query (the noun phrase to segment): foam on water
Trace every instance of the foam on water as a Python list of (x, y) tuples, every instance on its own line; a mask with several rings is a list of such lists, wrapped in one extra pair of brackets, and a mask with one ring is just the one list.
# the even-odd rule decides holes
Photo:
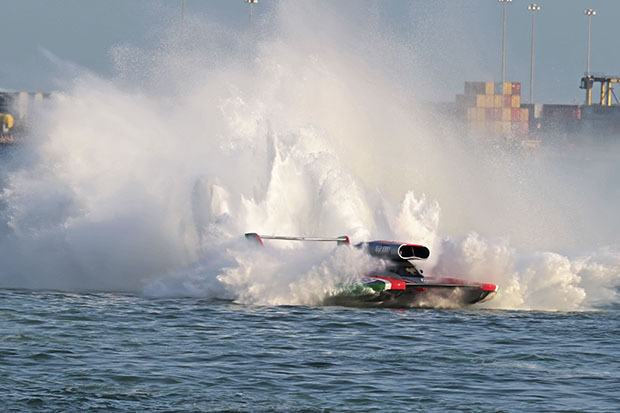
[[(341, 283), (361, 276), (376, 264), (355, 250), (274, 242), (259, 252), (240, 238), (245, 231), (282, 235), (331, 236), (348, 234), (356, 241), (385, 238), (424, 243), (433, 249), (425, 273), (457, 276), (498, 283), (502, 291), (489, 307), (575, 310), (617, 299), (613, 289), (620, 279), (620, 255), (613, 247), (595, 246), (572, 258), (553, 252), (554, 244), (540, 251), (511, 244), (503, 231), (495, 239), (473, 232), (453, 214), (458, 210), (490, 220), (498, 205), (507, 212), (500, 228), (540, 234), (560, 225), (553, 202), (539, 199), (544, 187), (514, 185), (514, 181), (524, 180), (518, 161), (506, 153), (507, 162), (479, 157), (457, 138), (431, 128), (411, 100), (413, 93), (382, 71), (385, 53), (400, 54), (398, 47), (385, 48), (382, 38), (371, 40), (377, 48), (351, 49), (346, 41), (324, 44), (324, 36), (346, 33), (346, 22), (324, 26), (324, 33), (317, 39), (292, 22), (300, 19), (304, 10), (281, 4), (270, 22), (274, 26), (248, 47), (240, 45), (238, 36), (194, 21), (190, 43), (186, 33), (167, 33), (156, 50), (138, 50), (125, 45), (114, 50), (118, 75), (108, 80), (81, 69), (38, 117), (30, 142), (19, 150), (12, 164), (4, 166), (1, 216), (5, 227), (0, 240), (0, 283), (5, 287), (75, 290), (124, 290), (155, 296), (187, 295), (234, 299), (253, 304), (318, 304)], [(537, 195), (536, 213), (554, 225), (524, 227), (521, 210), (527, 210), (531, 192)], [(488, 208), (475, 203), (475, 196), (496, 190), (498, 196)], [(455, 175), (462, 179), (468, 164), (473, 172), (462, 185), (455, 185)], [(499, 181), (488, 187), (483, 181), (491, 170)], [(442, 226), (441, 199), (449, 221), (460, 223)]]

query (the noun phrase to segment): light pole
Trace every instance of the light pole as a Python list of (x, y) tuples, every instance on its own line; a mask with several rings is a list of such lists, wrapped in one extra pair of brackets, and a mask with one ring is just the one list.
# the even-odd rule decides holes
[(537, 3), (533, 3), (528, 5), (528, 10), (531, 14), (531, 54), (530, 74), (529, 97), (529, 103), (532, 104), (533, 102), (534, 76), (534, 70), (535, 52), (534, 54), (535, 46), (535, 14), (541, 10), (541, 6), (536, 4)]
[(588, 20), (588, 29), (587, 52), (587, 67), (586, 74), (589, 75), (590, 73), (590, 66), (591, 44), (591, 27), (592, 17), (596, 15), (596, 11), (592, 8), (588, 8), (584, 10), (584, 14), (587, 16)]
[(502, 85), (506, 79), (506, 31), (507, 9), (507, 5), (513, 1), (511, 0), (498, 0), (498, 1), (502, 7), (502, 33), (501, 56), (501, 63)]
[(258, 0), (245, 0), (245, 1), (249, 6), (250, 10), (249, 14), (249, 18), (250, 26), (252, 23), (252, 18), (253, 12), (252, 10), (254, 5), (258, 3)]

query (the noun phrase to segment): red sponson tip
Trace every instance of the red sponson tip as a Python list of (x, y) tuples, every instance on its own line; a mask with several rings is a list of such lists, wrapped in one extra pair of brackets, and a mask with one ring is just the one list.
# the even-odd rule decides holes
[(382, 279), (390, 282), (391, 284), (391, 290), (405, 290), (406, 288), (406, 282), (402, 280), (384, 276), (375, 276), (375, 278)]
[(490, 283), (483, 283), (480, 288), (484, 291), (493, 292), (495, 292), (497, 289), (497, 285)]
[(393, 280), (392, 283), (392, 289), (395, 290), (405, 290), (406, 288), (406, 282), (401, 280)]

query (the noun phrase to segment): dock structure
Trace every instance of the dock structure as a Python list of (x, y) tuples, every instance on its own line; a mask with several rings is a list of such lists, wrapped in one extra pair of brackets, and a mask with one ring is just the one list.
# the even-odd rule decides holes
[(0, 144), (4, 145), (8, 144), (12, 144), (19, 140), (25, 133), (28, 127), (28, 122), (32, 112), (34, 111), (53, 95), (47, 92), (9, 91), (0, 91)]
[(620, 82), (620, 76), (598, 75), (587, 74), (581, 78), (580, 89), (585, 89), (586, 93), (585, 106), (593, 106), (593, 87), (595, 83), (600, 83), (600, 91), (599, 106), (609, 106), (618, 105), (620, 102), (614, 92), (614, 86)]

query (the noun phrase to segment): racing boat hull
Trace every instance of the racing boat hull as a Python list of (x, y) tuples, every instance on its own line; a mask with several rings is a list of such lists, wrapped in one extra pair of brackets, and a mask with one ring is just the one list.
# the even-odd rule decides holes
[[(375, 281), (367, 281), (362, 288), (345, 289), (327, 298), (326, 303), (330, 305), (356, 306), (363, 307), (406, 308), (434, 308), (441, 307), (450, 308), (467, 306), (490, 300), (496, 293), (498, 288), (495, 284), (483, 283), (468, 283), (462, 280), (454, 279), (439, 279), (423, 278), (408, 280), (402, 278), (382, 277), (370, 277)], [(376, 280), (389, 281), (384, 289), (374, 285)]]

